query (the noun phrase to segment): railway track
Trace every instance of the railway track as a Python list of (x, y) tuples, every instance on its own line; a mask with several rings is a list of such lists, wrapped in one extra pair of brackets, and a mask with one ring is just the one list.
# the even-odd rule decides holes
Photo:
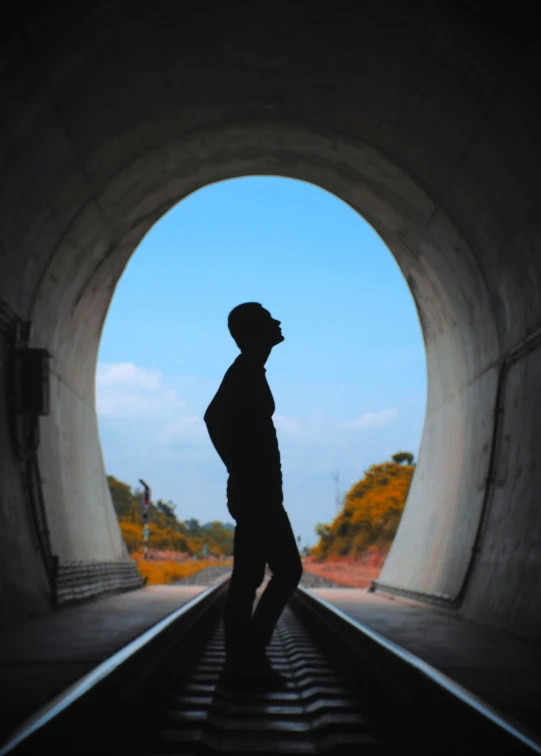
[(251, 693), (230, 692), (221, 686), (220, 675), (224, 661), (223, 631), (220, 620), (229, 581), (226, 577), (147, 631), (26, 721), (0, 749), (0, 756), (35, 754), (116, 754), (209, 756), (213, 754), (415, 754), (541, 754), (540, 740), (426, 664), (302, 588), (298, 588), (280, 619), (268, 651), (274, 666), (290, 678), (289, 687), (282, 691)]

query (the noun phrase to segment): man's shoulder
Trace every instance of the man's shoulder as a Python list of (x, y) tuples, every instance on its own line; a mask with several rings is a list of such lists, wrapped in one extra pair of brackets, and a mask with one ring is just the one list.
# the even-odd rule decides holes
[(237, 358), (226, 371), (219, 388), (219, 393), (221, 393), (233, 390), (237, 387), (242, 386), (249, 382), (250, 378), (250, 374), (245, 365), (241, 362)]
[(241, 353), (234, 361), (227, 370), (224, 376), (224, 380), (227, 378), (243, 378), (250, 379), (264, 371), (264, 369), (245, 359)]
[(225, 373), (226, 375), (231, 372), (234, 371), (242, 370), (243, 364), (242, 358), (241, 360), (242, 355), (238, 355), (237, 357), (231, 364)]
[(225, 372), (222, 382), (222, 385), (239, 376), (243, 373), (242, 365), (238, 364), (238, 357), (228, 368)]

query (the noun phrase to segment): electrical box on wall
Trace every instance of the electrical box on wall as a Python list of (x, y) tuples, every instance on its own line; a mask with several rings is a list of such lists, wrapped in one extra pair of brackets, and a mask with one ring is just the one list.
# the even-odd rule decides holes
[(49, 354), (46, 349), (24, 348), (17, 348), (14, 355), (15, 365), (15, 390), (16, 412), (25, 413), (36, 415), (49, 415)]

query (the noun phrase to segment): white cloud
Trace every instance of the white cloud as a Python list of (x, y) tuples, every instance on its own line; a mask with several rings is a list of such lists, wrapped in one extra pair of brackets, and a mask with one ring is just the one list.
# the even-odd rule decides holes
[(206, 427), (202, 418), (193, 414), (188, 414), (176, 418), (165, 424), (158, 436), (158, 443), (165, 446), (169, 446), (178, 443), (196, 443), (207, 442), (208, 436)]
[(341, 428), (354, 429), (378, 429), (390, 426), (398, 419), (399, 413), (397, 409), (386, 409), (378, 412), (368, 412), (353, 420), (341, 424)]
[(296, 417), (286, 416), (274, 415), (273, 419), (275, 425), (277, 429), (285, 432), (289, 432), (293, 433), (301, 429), (301, 423)]
[(96, 378), (96, 400), (98, 414), (104, 417), (129, 419), (168, 416), (185, 408), (187, 404), (177, 396), (176, 390), (164, 388), (161, 371), (139, 367), (132, 363), (99, 363)]
[(99, 363), (97, 370), (96, 381), (99, 388), (111, 387), (130, 388), (138, 388), (144, 390), (153, 390), (158, 388), (161, 380), (161, 372), (155, 369), (141, 368), (132, 363), (127, 362), (125, 363)]

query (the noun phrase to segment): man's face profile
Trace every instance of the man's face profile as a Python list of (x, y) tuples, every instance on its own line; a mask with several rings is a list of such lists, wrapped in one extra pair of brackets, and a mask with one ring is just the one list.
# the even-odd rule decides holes
[(275, 346), (285, 340), (281, 330), (280, 324), (281, 322), (273, 318), (268, 310), (262, 308), (261, 313), (261, 333), (262, 337), (268, 337), (269, 345)]

